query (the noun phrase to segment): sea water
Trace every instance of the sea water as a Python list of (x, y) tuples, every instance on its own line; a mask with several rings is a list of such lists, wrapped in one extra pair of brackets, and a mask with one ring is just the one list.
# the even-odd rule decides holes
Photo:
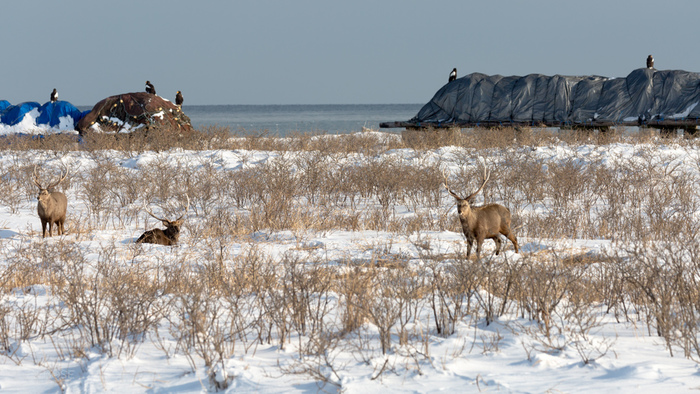
[[(365, 104), (343, 105), (323, 105), (183, 105), (183, 111), (190, 119), (193, 126), (198, 129), (208, 126), (228, 127), (232, 132), (251, 133), (265, 132), (272, 136), (284, 136), (291, 133), (320, 132), (335, 134), (340, 134), (360, 131), (364, 128), (378, 130), (380, 122), (407, 121), (415, 116), (423, 104)], [(387, 131), (399, 132), (403, 129), (383, 129)]]

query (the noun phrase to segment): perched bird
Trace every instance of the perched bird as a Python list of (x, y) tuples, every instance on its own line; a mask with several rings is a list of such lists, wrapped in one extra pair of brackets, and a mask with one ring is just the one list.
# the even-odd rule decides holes
[(184, 100), (183, 97), (181, 93), (181, 91), (177, 91), (175, 101), (176, 105), (181, 106)]
[(54, 88), (50, 96), (50, 100), (52, 103), (57, 101), (58, 99), (58, 95), (57, 90), (58, 89)]
[(152, 94), (156, 95), (156, 91), (153, 84), (149, 81), (147, 79), (146, 84), (146, 92)]
[(654, 68), (654, 59), (651, 54), (647, 57), (646, 64), (647, 68)]
[(453, 68), (453, 69), (449, 75), (448, 83), (449, 82), (454, 81), (457, 77), (457, 72), (456, 68)]

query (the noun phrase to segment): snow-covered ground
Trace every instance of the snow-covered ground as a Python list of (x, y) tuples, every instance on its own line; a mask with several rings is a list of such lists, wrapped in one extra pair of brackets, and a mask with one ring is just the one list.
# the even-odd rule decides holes
[[(293, 329), (282, 346), (277, 329), (271, 329), (270, 340), (258, 340), (251, 329), (244, 332), (247, 337), (228, 338), (224, 357), (208, 369), (201, 354), (181, 346), (172, 325), (194, 317), (174, 312), (158, 322), (158, 332), (151, 330), (125, 350), (119, 339), (112, 340), (112, 355), (99, 346), (86, 346), (85, 327), (61, 327), (56, 311), (64, 307), (57, 289), (41, 281), (30, 286), (4, 290), (2, 302), (5, 339), (0, 337), (0, 389), (4, 392), (192, 392), (217, 391), (216, 382), (228, 381), (227, 392), (342, 392), (357, 393), (410, 392), (619, 392), (652, 393), (700, 390), (700, 365), (676, 349), (672, 357), (665, 342), (644, 321), (630, 322), (606, 312), (606, 304), (594, 305), (589, 313), (595, 322), (585, 334), (565, 330), (545, 340), (539, 325), (516, 308), (509, 308), (488, 325), (483, 316), (463, 316), (452, 335), (437, 334), (429, 303), (419, 303), (418, 316), (406, 325), (410, 339), (401, 345), (397, 324), (391, 330), (391, 344), (385, 355), (381, 349), (378, 327), (369, 319), (353, 332), (341, 335), (341, 295), (333, 291), (324, 293), (329, 306), (326, 317), (329, 342), (317, 352), (302, 351), (309, 337)], [(57, 172), (59, 160), (69, 166), (67, 235), (42, 239), (31, 178), (26, 180), (28, 192), (12, 207), (0, 210), (0, 237), (2, 278), (6, 280), (25, 255), (44, 264), (63, 264), (61, 273), (71, 268), (54, 254), (69, 250), (83, 258), (74, 260), (74, 269), (79, 263), (89, 277), (98, 277), (100, 263), (116, 264), (145, 275), (179, 269), (184, 263), (206, 267), (214, 249), (200, 229), (207, 223), (206, 208), (200, 205), (205, 197), (193, 196), (178, 247), (132, 244), (145, 229), (160, 225), (140, 208), (146, 202), (139, 199), (119, 207), (108, 207), (98, 219), (87, 187), (90, 171), (108, 162), (130, 174), (145, 174), (157, 165), (209, 170), (218, 175), (259, 167), (284, 157), (290, 162), (311, 153), (242, 150), (192, 151), (175, 150), (161, 153), (79, 152), (0, 152), (3, 173), (16, 163), (45, 163), (42, 174), (48, 177)], [(427, 262), (425, 255), (444, 256), (444, 265), (464, 251), (464, 235), (455, 231), (428, 229), (404, 234), (385, 230), (309, 229), (295, 228), (276, 231), (264, 228), (251, 228), (230, 236), (220, 251), (223, 265), (240, 264), (255, 253), (271, 264), (292, 260), (340, 266), (347, 261), (377, 263), (380, 254), (406, 262), (417, 270), (430, 263), (443, 264), (439, 257)], [(581, 164), (634, 160), (646, 147), (619, 143), (610, 145), (554, 146), (527, 148), (545, 164), (575, 159)], [(482, 156), (488, 167), (502, 164), (501, 151), (468, 152), (454, 146), (418, 152), (411, 149), (389, 150), (378, 157), (406, 165), (440, 166), (455, 175), (462, 169), (464, 156)], [(515, 263), (549, 250), (601, 255), (611, 251), (611, 239), (549, 239), (518, 236), (521, 250), (517, 255), (508, 241), (505, 252), (495, 258)], [(655, 156), (670, 168), (679, 166), (700, 181), (697, 165), (700, 151), (697, 147), (655, 144)], [(53, 330), (35, 329), (23, 336), (16, 312), (39, 310), (54, 317), (44, 323)], [(432, 214), (456, 215), (454, 201), (443, 188), (439, 206)], [(393, 205), (393, 219), (417, 214), (410, 205)], [(138, 212), (135, 219), (119, 220), (129, 209)], [(485, 241), (485, 255), (493, 251), (493, 241)], [(168, 293), (159, 288), (158, 299), (168, 299)], [(356, 154), (338, 160), (365, 160)], [(543, 209), (534, 204), (527, 211)]]

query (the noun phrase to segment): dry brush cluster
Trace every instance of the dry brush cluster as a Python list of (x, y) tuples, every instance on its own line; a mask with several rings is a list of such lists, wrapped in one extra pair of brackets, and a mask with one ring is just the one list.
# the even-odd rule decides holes
[[(306, 374), (329, 384), (340, 385), (345, 353), (365, 363), (375, 379), (391, 370), (431, 368), (431, 336), (451, 336), (461, 328), (497, 322), (524, 335), (523, 346), (528, 354), (575, 349), (585, 364), (607, 353), (615, 339), (595, 339), (610, 317), (664, 339), (669, 351), (700, 361), (698, 319), (700, 315), (700, 243), (698, 239), (700, 160), (696, 140), (665, 140), (643, 135), (567, 133), (508, 129), (409, 134), (403, 139), (370, 134), (269, 138), (263, 135), (228, 138), (218, 129), (175, 141), (108, 141), (117, 154), (98, 148), (99, 144), (44, 140), (11, 142), (3, 151), (0, 202), (11, 212), (17, 212), (37, 195), (31, 176), (37, 149), (53, 157), (90, 156), (91, 167), (73, 171), (62, 185), (71, 207), (82, 206), (65, 221), (69, 237), (42, 243), (35, 231), (33, 242), (3, 239), (0, 278), (0, 352), (15, 362), (45, 362), (17, 350), (23, 341), (50, 340), (61, 360), (84, 357), (88, 349), (98, 349), (111, 357), (130, 357), (145, 343), (152, 343), (168, 355), (185, 354), (195, 370), (202, 362), (213, 375), (225, 369), (225, 361), (237, 354), (253, 354), (259, 344), (294, 345), (296, 362), (281, 366), (282, 372)], [(479, 261), (467, 258), (463, 242), (446, 254), (429, 232), (461, 231), (450, 196), (444, 191), (442, 173), (446, 166), (459, 169), (450, 176), (452, 190), (476, 190), (485, 166), (492, 172), (483, 200), (504, 204), (513, 214), (513, 226), (524, 250), (519, 254), (491, 255), (491, 240)], [(372, 258), (331, 258), (304, 242), (311, 234), (366, 230), (386, 231), (413, 244), (416, 254), (394, 252), (390, 244), (369, 244)], [(187, 197), (191, 207), (180, 238), (185, 247), (153, 249), (121, 244), (146, 228), (142, 206), (156, 201), (167, 215), (177, 216)], [(265, 163), (249, 162), (237, 169), (221, 169), (213, 149), (235, 149), (245, 156), (256, 150), (276, 151)], [(281, 256), (268, 255), (250, 235), (289, 231), (299, 245)], [(119, 163), (148, 150), (204, 150), (197, 163), (177, 161), (176, 156), (162, 153), (136, 171)], [(694, 164), (656, 155), (655, 146), (671, 143), (698, 160)], [(606, 253), (583, 253), (572, 247), (577, 239), (609, 240), (611, 247)], [(634, 145), (634, 156), (596, 155), (612, 142)], [(483, 352), (498, 351), (499, 336), (473, 338)], [(566, 159), (549, 160), (536, 148), (573, 150)], [(111, 244), (85, 247), (99, 230), (115, 237)], [(372, 360), (387, 354), (398, 355), (378, 365)], [(47, 296), (47, 304), (36, 303), (39, 296)], [(410, 150), (410, 155), (393, 154), (398, 150)]]

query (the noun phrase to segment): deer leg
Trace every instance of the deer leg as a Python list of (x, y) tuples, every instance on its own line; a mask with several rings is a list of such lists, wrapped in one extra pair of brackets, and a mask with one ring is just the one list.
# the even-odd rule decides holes
[(47, 221), (43, 220), (41, 220), (42, 226), (42, 235), (45, 239), (46, 236), (46, 233)]
[(471, 254), (474, 238), (472, 235), (465, 231), (464, 234), (466, 240), (467, 246), (467, 258), (469, 258)]
[(57, 220), (57, 230), (59, 235), (63, 235), (64, 233), (64, 222), (63, 220), (59, 220), (58, 222)]
[(484, 238), (483, 236), (477, 235), (476, 239), (477, 247), (477, 260), (480, 260), (480, 257), (482, 249)]
[(493, 239), (496, 244), (496, 249), (495, 254), (498, 256), (502, 246), (502, 241), (501, 241), (499, 236), (497, 235), (491, 238), (492, 239)]
[(514, 234), (510, 233), (509, 233), (505, 236), (513, 243), (515, 250), (516, 254), (517, 253), (519, 252), (519, 248), (518, 244), (517, 239)]

